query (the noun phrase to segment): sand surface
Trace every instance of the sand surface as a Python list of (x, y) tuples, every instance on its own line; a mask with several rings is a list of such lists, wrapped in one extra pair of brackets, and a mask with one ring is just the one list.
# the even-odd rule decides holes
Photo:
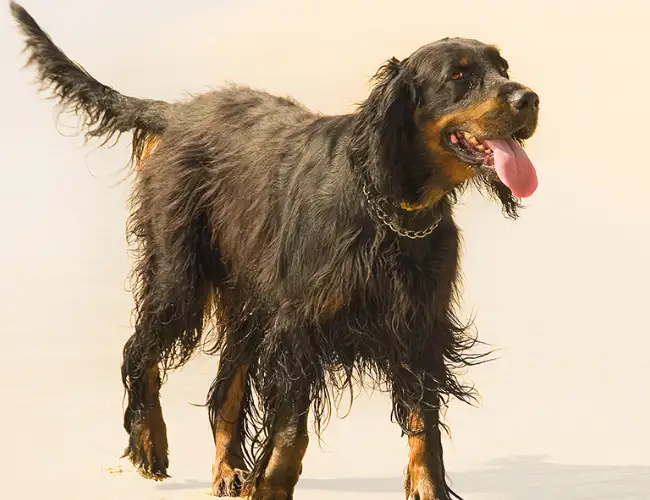
[[(232, 80), (295, 96), (315, 109), (341, 113), (366, 96), (368, 76), (389, 56), (404, 57), (421, 44), (449, 35), (467, 36), (498, 44), (511, 64), (513, 75), (539, 92), (543, 104), (539, 133), (528, 145), (539, 172), (540, 188), (517, 223), (504, 221), (497, 206), (471, 193), (464, 197), (457, 216), (465, 234), (465, 314), (475, 310), (481, 337), (503, 350), (500, 361), (470, 370), (484, 401), (478, 410), (455, 403), (447, 414), (454, 438), (445, 442), (448, 469), (455, 488), (469, 500), (650, 500), (650, 392), (647, 388), (650, 330), (647, 319), (650, 271), (649, 162), (645, 156), (648, 128), (647, 1), (535, 2), (497, 0), (489, 2), (359, 1), (300, 2), (296, 0), (257, 1), (157, 0), (99, 2), (24, 0), (26, 6), (65, 50), (101, 80), (129, 94), (171, 100)], [(162, 396), (170, 436), (172, 480), (152, 484), (125, 469), (119, 457), (127, 441), (121, 426), (122, 389), (118, 373), (122, 346), (129, 334), (130, 295), (123, 290), (130, 265), (123, 236), (129, 183), (117, 184), (127, 157), (127, 141), (108, 152), (84, 148), (72, 128), (54, 127), (52, 103), (37, 97), (28, 72), (21, 72), (20, 41), (6, 13), (0, 15), (1, 107), (0, 164), (0, 499), (165, 500), (208, 498), (212, 447), (206, 411), (201, 407), (218, 360), (202, 356), (170, 378)], [(389, 402), (382, 394), (358, 399), (349, 418), (331, 422), (322, 448), (310, 446), (296, 497), (300, 499), (399, 499), (407, 447), (389, 418)]]

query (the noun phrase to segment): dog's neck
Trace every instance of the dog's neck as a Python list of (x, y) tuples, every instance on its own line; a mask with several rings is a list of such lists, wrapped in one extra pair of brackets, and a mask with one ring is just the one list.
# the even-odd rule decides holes
[(433, 187), (426, 190), (426, 192), (420, 201), (415, 202), (411, 202), (404, 200), (400, 201), (399, 205), (401, 209), (410, 212), (419, 212), (430, 209), (437, 203), (441, 201), (448, 193), (448, 192), (438, 187)]
[(440, 197), (434, 198), (433, 193), (421, 205), (413, 205), (403, 201), (396, 201), (385, 195), (381, 194), (377, 188), (373, 185), (366, 176), (362, 176), (362, 188), (366, 208), (374, 220), (379, 224), (387, 228), (397, 235), (411, 239), (421, 239), (426, 237), (436, 230), (442, 220), (444, 211), (443, 207), (446, 197), (442, 192)]

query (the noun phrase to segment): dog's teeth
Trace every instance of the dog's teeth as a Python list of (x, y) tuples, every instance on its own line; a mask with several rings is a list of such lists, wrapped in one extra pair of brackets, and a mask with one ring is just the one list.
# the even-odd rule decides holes
[(464, 137), (467, 142), (471, 142), (470, 143), (475, 145), (478, 144), (478, 140), (474, 136), (467, 132), (463, 132)]

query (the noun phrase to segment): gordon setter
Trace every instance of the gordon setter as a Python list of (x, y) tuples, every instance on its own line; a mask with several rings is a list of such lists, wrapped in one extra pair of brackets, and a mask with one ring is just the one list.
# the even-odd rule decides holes
[(458, 319), (459, 231), (452, 215), (457, 196), (471, 183), (499, 202), (506, 217), (516, 218), (521, 200), (537, 188), (537, 174), (521, 145), (537, 127), (539, 97), (530, 89), (509, 79), (507, 62), (495, 47), (470, 39), (448, 38), (423, 46), (405, 60), (390, 59), (379, 70), (368, 98), (353, 113), (335, 116), (317, 115), (293, 100), (235, 84), (176, 103), (130, 98), (95, 80), (81, 66), (71, 61), (21, 6), (11, 2), (12, 12), (26, 40), (26, 50), (42, 87), (51, 89), (63, 108), (83, 116), (87, 137), (107, 139), (132, 131), (133, 188), (128, 236), (136, 251), (133, 279), (135, 331), (123, 348), (122, 378), (128, 399), (123, 424), (130, 437), (125, 453), (145, 478), (167, 478), (168, 442), (158, 393), (168, 371), (185, 364), (200, 345), (219, 356), (219, 368), (207, 399), (216, 452), (213, 468), (213, 493), (218, 496), (246, 496), (254, 499), (291, 500), (308, 443), (308, 415), (310, 410), (317, 436), (329, 418), (332, 404), (359, 381), (390, 392), (393, 418), (408, 437), (409, 455), (405, 484), (407, 498), (425, 500), (459, 498), (448, 485), (443, 460), (441, 411), (451, 396), (471, 402), (474, 389), (458, 381), (457, 369), (483, 360), (484, 354), (469, 350), (477, 341), (469, 326)]

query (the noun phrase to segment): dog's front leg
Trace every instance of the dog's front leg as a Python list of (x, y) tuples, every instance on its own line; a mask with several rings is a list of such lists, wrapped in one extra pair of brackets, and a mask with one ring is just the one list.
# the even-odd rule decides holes
[(451, 500), (453, 494), (446, 483), (439, 415), (439, 409), (420, 404), (411, 410), (408, 417), (411, 434), (408, 438), (409, 450), (408, 466), (406, 470), (405, 489), (407, 500)]
[(441, 378), (432, 376), (428, 372), (410, 369), (398, 372), (392, 381), (393, 414), (403, 431), (408, 436), (409, 454), (405, 480), (406, 500), (451, 500), (460, 498), (451, 490), (446, 481), (441, 432), (444, 426), (441, 422), (440, 413), (444, 403), (435, 382)]
[[(296, 397), (297, 401), (288, 404), (272, 432), (272, 438), (269, 444), (269, 452), (261, 466), (256, 468), (255, 485), (249, 500), (292, 500), (294, 496), (294, 489), (302, 472), (302, 461), (307, 449), (309, 441), (307, 424), (308, 416), (309, 401), (307, 397), (302, 398)], [(288, 394), (281, 397), (288, 399), (294, 395)]]

